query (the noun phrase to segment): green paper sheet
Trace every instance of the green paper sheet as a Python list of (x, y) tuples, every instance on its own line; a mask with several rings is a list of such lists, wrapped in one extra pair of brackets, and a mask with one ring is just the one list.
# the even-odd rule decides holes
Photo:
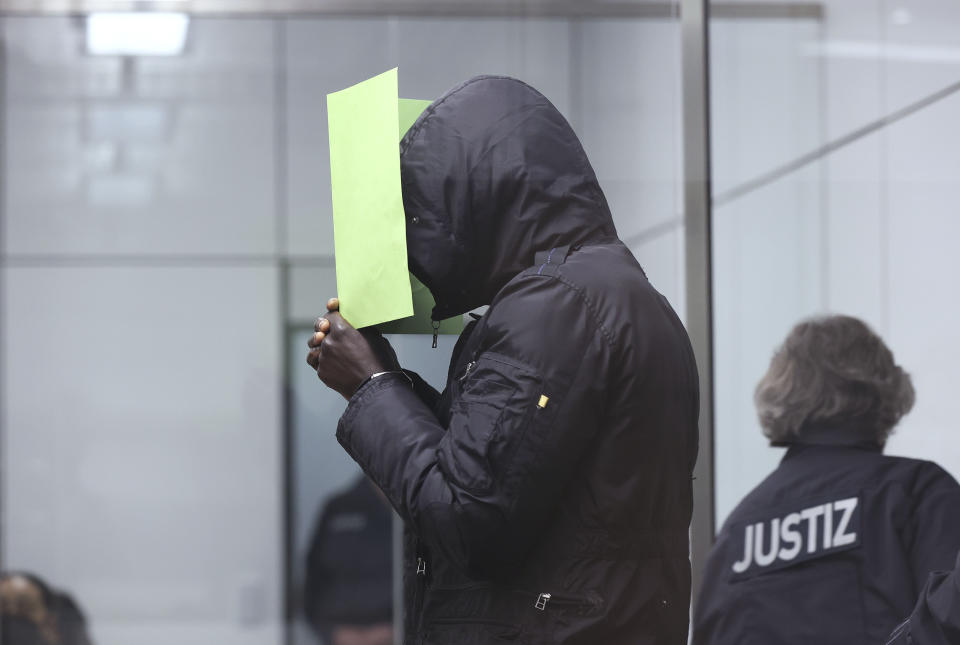
[(413, 316), (412, 292), (407, 267), (405, 219), (403, 211), (397, 131), (399, 117), (397, 68), (346, 89), (327, 96), (337, 287), (341, 314), (356, 328)]
[[(397, 98), (397, 68), (385, 73), (327, 97), (336, 262), (337, 288), (343, 316), (356, 328), (377, 325), (383, 333), (429, 334), (433, 332), (431, 314), (435, 303), (428, 289), (407, 271), (405, 216), (403, 212), (399, 157), (396, 134), (401, 138), (432, 101)], [(459, 316), (442, 322), (438, 331), (443, 334), (459, 334), (463, 329), (463, 319)]]
[[(414, 315), (409, 317), (381, 324), (377, 326), (381, 333), (388, 334), (433, 334), (431, 313), (435, 303), (431, 293), (416, 277), (411, 274), (409, 275), (413, 300)], [(460, 334), (464, 327), (462, 315), (442, 321), (437, 332), (441, 334)]]
[(411, 99), (400, 98), (398, 101), (399, 125), (399, 138), (402, 139), (405, 134), (413, 125), (422, 112), (433, 102), (429, 100)]

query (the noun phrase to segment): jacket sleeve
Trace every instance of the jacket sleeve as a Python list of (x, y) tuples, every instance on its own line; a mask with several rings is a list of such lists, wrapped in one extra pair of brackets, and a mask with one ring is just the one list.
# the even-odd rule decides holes
[(908, 552), (914, 574), (915, 590), (921, 590), (930, 572), (951, 569), (960, 546), (960, 499), (960, 486), (955, 479), (938, 465), (928, 462), (918, 475), (913, 487), (911, 498), (915, 501), (911, 518), (906, 527), (904, 542)]
[(943, 571), (932, 573), (922, 591), (914, 610), (908, 620), (901, 624), (891, 636), (888, 645), (947, 645), (960, 642), (960, 555), (958, 555), (955, 568), (951, 572)]
[(421, 400), (431, 409), (435, 409), (441, 396), (439, 392), (428, 383), (417, 373), (403, 368), (403, 371), (411, 381), (414, 391)]
[(430, 548), (439, 550), (469, 573), (489, 575), (520, 561), (540, 537), (581, 457), (588, 451), (602, 415), (602, 400), (609, 368), (610, 338), (582, 293), (555, 276), (521, 275), (505, 288), (488, 313), (481, 344), (466, 371), (451, 378), (451, 416), (445, 428), (401, 375), (387, 374), (365, 385), (351, 400), (338, 426), (337, 439), (389, 498), (395, 508)]

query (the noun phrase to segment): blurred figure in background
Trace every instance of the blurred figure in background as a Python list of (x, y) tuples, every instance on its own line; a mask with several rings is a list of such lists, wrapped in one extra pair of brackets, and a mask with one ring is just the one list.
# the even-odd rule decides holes
[(955, 568), (951, 571), (939, 571), (930, 575), (911, 616), (896, 629), (887, 645), (952, 645), (960, 643), (960, 555), (958, 555)]
[(890, 349), (860, 320), (845, 316), (831, 316), (798, 323), (775, 354), (754, 395), (760, 422), (772, 445), (789, 447), (779, 467), (744, 499), (725, 522), (709, 558), (704, 583), (694, 615), (694, 645), (811, 644), (885, 643), (894, 627), (909, 614), (930, 571), (950, 568), (960, 546), (960, 485), (935, 463), (882, 455), (884, 444), (898, 422), (914, 405), (914, 390), (909, 376), (895, 362)]
[(361, 474), (347, 491), (333, 496), (326, 502), (316, 526), (308, 556), (304, 596), (304, 608), (309, 623), (324, 645), (393, 645), (392, 572), (392, 513), (387, 501), (367, 478)]
[(52, 589), (37, 577), (23, 573), (0, 573), (0, 642), (4, 645), (90, 645), (85, 618), (81, 610), (69, 595)]

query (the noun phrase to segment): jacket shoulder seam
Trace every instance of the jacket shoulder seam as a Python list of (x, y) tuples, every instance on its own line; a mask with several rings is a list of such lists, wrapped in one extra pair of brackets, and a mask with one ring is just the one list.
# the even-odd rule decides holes
[(583, 302), (608, 346), (613, 347), (615, 344), (612, 334), (603, 323), (600, 316), (595, 303), (585, 292), (583, 288), (568, 279), (559, 273), (543, 274), (539, 274), (535, 272), (520, 274), (525, 277), (555, 280), (575, 293)]

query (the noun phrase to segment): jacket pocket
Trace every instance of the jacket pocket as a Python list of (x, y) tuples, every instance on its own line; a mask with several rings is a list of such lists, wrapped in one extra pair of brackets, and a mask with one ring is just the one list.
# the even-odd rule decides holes
[(425, 630), (423, 645), (488, 645), (492, 643), (527, 643), (522, 627), (500, 621), (477, 618), (463, 617), (465, 618), (444, 618), (431, 621)]
[(426, 620), (427, 644), (445, 644), (468, 645), (473, 643), (514, 642), (525, 643), (531, 641), (539, 643), (552, 642), (555, 629), (598, 614), (603, 609), (603, 599), (594, 591), (581, 595), (561, 593), (539, 593), (500, 587), (488, 582), (437, 586), (432, 592), (446, 597), (442, 602), (434, 601), (430, 618)]
[(529, 598), (534, 598), (533, 608), (548, 615), (557, 614), (576, 616), (589, 616), (597, 613), (602, 609), (603, 603), (602, 599), (596, 592), (592, 591), (582, 595), (547, 593), (534, 594), (530, 593), (523, 594)]
[(451, 416), (448, 430), (438, 447), (440, 464), (447, 476), (462, 489), (474, 494), (491, 493), (510, 450), (521, 438), (530, 412), (536, 404), (532, 394), (538, 382), (532, 370), (497, 354), (483, 354), (475, 361), (468, 364), (463, 373), (458, 376), (454, 399), (451, 403)]
[(431, 588), (431, 602), (426, 609), (427, 616), (424, 622), (425, 645), (466, 645), (505, 642), (526, 642), (521, 639), (523, 629), (519, 623), (511, 620), (513, 614), (489, 609), (484, 601), (498, 596), (499, 591), (489, 582), (470, 581), (457, 584), (438, 584)]

